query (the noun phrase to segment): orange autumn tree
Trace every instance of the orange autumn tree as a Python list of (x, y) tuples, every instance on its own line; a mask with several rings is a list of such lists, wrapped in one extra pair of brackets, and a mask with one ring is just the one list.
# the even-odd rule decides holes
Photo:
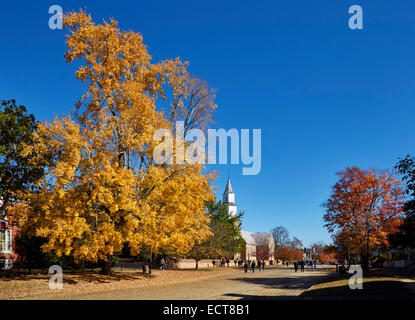
[(325, 262), (334, 262), (336, 260), (335, 257), (334, 253), (321, 253), (320, 255), (319, 253), (318, 260)]
[(404, 201), (404, 194), (399, 181), (394, 178), (391, 174), (374, 169), (368, 170), (362, 170), (356, 167), (352, 167), (338, 173), (339, 178), (338, 182), (334, 185), (332, 195), (323, 205), (326, 210), (326, 214), (324, 215), (325, 225), (329, 231), (335, 235), (335, 241), (339, 244), (343, 244), (368, 257), (371, 249), (374, 245), (381, 246), (388, 246), (387, 235), (395, 230), (401, 222), (402, 216), (402, 208)]
[(331, 262), (335, 261), (335, 254), (336, 250), (334, 246), (330, 245), (326, 245), (323, 241), (318, 241), (320, 242), (315, 242), (310, 245), (311, 251), (312, 260), (317, 260), (322, 261)]
[(333, 262), (337, 260), (341, 260), (343, 257), (343, 255), (339, 252), (338, 251), (336, 245), (331, 244), (333, 245), (328, 245), (324, 248), (323, 252), (319, 255), (318, 259), (321, 261), (324, 261)]
[(294, 248), (282, 247), (278, 247), (276, 251), (276, 258), (283, 261), (289, 261), (291, 262), (295, 260), (302, 260), (303, 258), (303, 251), (299, 249)]
[[(81, 12), (65, 15), (64, 26), (70, 30), (65, 57), (69, 64), (77, 60), (80, 65), (75, 75), (77, 79), (87, 84), (87, 90), (78, 103), (73, 116), (65, 116), (50, 123), (40, 124), (34, 138), (34, 144), (27, 147), (25, 152), (39, 156), (34, 160), (40, 165), (47, 165), (46, 174), (39, 183), (37, 189), (22, 195), (30, 209), (26, 220), (32, 234), (48, 239), (41, 249), (45, 252), (53, 252), (59, 255), (72, 255), (76, 261), (103, 261), (102, 273), (111, 273), (112, 256), (127, 243), (133, 255), (138, 254), (142, 246), (148, 246), (155, 252), (164, 249), (178, 254), (188, 252), (194, 245), (210, 235), (205, 203), (214, 199), (211, 183), (213, 174), (202, 174), (202, 166), (197, 164), (161, 164), (154, 161), (153, 152), (156, 146), (153, 137), (157, 129), (172, 129), (166, 106), (156, 109), (156, 104), (167, 100), (165, 92), (173, 92), (173, 100), (181, 111), (174, 114), (175, 119), (180, 115), (186, 115), (186, 98), (192, 84), (185, 66), (179, 59), (153, 63), (140, 34), (120, 31), (115, 20), (96, 25), (88, 14)], [(210, 117), (205, 113), (213, 111), (216, 106), (211, 101), (215, 98), (210, 94), (200, 104), (191, 106), (193, 111), (202, 109), (204, 118), (197, 123), (206, 122)], [(54, 161), (45, 163), (51, 156)]]

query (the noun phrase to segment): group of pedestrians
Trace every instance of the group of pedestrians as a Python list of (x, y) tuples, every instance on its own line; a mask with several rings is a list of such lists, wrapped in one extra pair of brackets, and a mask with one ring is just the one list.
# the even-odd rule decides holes
[[(266, 263), (264, 260), (260, 260), (256, 261), (255, 260), (251, 261), (234, 260), (234, 264), (235, 266), (243, 264), (244, 270), (246, 274), (250, 270), (254, 273), (257, 266), (259, 271), (265, 271), (265, 267)], [(316, 267), (316, 261), (307, 261), (301, 260), (293, 262), (295, 273), (300, 269), (303, 273), (306, 265), (311, 269)], [(231, 260), (223, 258), (224, 259), (219, 260), (221, 268), (226, 266), (229, 267), (230, 261)], [(160, 262), (160, 270), (166, 270), (166, 261), (163, 257)], [(215, 260), (211, 261), (214, 268), (216, 265), (216, 261)], [(288, 261), (282, 264), (288, 267), (289, 263)]]
[(245, 261), (244, 264), (244, 270), (246, 274), (250, 268), (252, 272), (256, 272), (255, 271), (256, 266), (258, 266), (258, 271), (261, 271), (261, 267), (263, 272), (264, 270), (265, 272), (265, 268), (266, 262), (264, 261), (258, 260), (257, 262), (253, 261), (252, 262), (248, 261)]
[[(231, 260), (227, 259), (224, 258), (218, 261), (220, 262), (219, 266), (221, 267), (225, 267), (225, 266), (229, 267), (230, 261)], [(212, 264), (214, 268), (216, 265), (216, 261), (214, 260), (212, 260)]]
[[(294, 268), (295, 272), (297, 272), (299, 268), (300, 268), (303, 273), (306, 265), (311, 269), (316, 269), (316, 261), (306, 261), (300, 260), (299, 262), (295, 261), (294, 262)], [(287, 268), (288, 266), (288, 261), (287, 263)]]
[(304, 272), (304, 261), (301, 260), (300, 262), (294, 261), (294, 268), (295, 272), (297, 272), (300, 266), (302, 272)]

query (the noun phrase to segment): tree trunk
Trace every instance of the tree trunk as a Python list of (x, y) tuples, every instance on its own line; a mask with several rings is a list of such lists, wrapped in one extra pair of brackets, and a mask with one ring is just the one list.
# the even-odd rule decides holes
[(367, 255), (363, 253), (361, 253), (360, 256), (361, 262), (361, 266), (363, 270), (367, 271), (368, 267), (368, 262)]
[(362, 265), (363, 270), (369, 271), (370, 270), (369, 265), (369, 261), (371, 257), (370, 246), (370, 236), (369, 229), (367, 233), (366, 251), (365, 260), (363, 266)]
[(112, 256), (108, 256), (106, 260), (103, 261), (101, 270), (101, 274), (107, 275), (111, 275), (112, 273)]
[(351, 253), (350, 242), (348, 242), (348, 264), (349, 268), (351, 264)]
[(196, 270), (198, 270), (198, 262), (200, 261), (196, 260)]

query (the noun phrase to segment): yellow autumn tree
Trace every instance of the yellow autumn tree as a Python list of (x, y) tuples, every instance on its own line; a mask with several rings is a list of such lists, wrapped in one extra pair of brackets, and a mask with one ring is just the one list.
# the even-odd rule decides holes
[[(30, 208), (27, 218), (31, 233), (47, 239), (42, 251), (65, 255), (72, 255), (76, 261), (103, 261), (103, 273), (110, 273), (112, 258), (127, 242), (133, 254), (137, 254), (143, 245), (150, 246), (155, 253), (164, 248), (179, 254), (188, 252), (194, 245), (210, 235), (205, 202), (213, 200), (212, 185), (213, 174), (202, 174), (202, 166), (198, 164), (158, 164), (153, 157), (153, 152), (157, 144), (152, 137), (158, 129), (171, 129), (179, 115), (186, 115), (186, 107), (193, 115), (195, 110), (202, 110), (197, 117), (200, 125), (205, 125), (210, 119), (209, 113), (215, 109), (214, 96), (205, 83), (189, 76), (186, 64), (177, 59), (153, 63), (140, 33), (120, 31), (115, 20), (96, 25), (86, 12), (71, 12), (64, 17), (64, 26), (70, 30), (67, 40), (68, 50), (64, 56), (69, 64), (78, 59), (80, 66), (76, 73), (76, 78), (87, 84), (87, 90), (77, 104), (72, 116), (66, 116), (39, 125), (34, 138), (35, 142), (24, 151), (36, 155), (35, 163), (46, 166), (46, 173), (36, 189), (23, 195)], [(196, 105), (182, 103), (189, 100), (195, 81), (202, 84), (204, 90), (193, 92), (193, 96), (203, 96)], [(171, 103), (166, 96), (166, 86), (172, 94)], [(175, 105), (180, 112), (165, 112), (169, 107), (172, 111)], [(155, 108), (159, 100), (162, 107)]]

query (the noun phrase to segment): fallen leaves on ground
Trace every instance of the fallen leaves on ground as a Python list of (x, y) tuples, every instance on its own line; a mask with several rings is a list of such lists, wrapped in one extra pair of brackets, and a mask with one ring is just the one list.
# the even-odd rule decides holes
[(189, 270), (153, 270), (151, 275), (144, 275), (141, 270), (134, 270), (116, 271), (111, 276), (88, 272), (78, 273), (63, 273), (63, 289), (59, 290), (57, 289), (53, 290), (49, 288), (49, 280), (52, 275), (48, 274), (28, 275), (17, 275), (10, 278), (0, 278), (0, 299), (20, 299), (35, 298), (51, 296), (65, 296), (75, 294), (116, 290), (132, 288), (144, 288), (196, 281), (211, 278), (223, 274), (237, 271), (237, 269), (231, 268), (213, 268), (215, 269)]

